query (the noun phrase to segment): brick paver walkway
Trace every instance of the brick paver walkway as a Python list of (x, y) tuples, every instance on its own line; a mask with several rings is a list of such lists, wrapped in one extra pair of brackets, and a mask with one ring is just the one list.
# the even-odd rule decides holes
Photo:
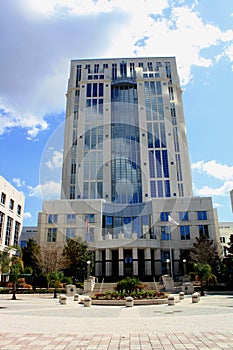
[(67, 305), (60, 305), (56, 299), (42, 297), (24, 296), (18, 296), (19, 300), (14, 301), (0, 295), (0, 350), (7, 350), (15, 349), (24, 350), (54, 350), (58, 349), (75, 350), (115, 350), (119, 349), (140, 350), (176, 350), (187, 349), (192, 350), (196, 349), (205, 350), (233, 349), (233, 296), (204, 296), (198, 304), (193, 304), (190, 296), (186, 296), (185, 300), (178, 302), (173, 306), (164, 305), (136, 306), (129, 308), (117, 306), (94, 306), (87, 308), (69, 298)]

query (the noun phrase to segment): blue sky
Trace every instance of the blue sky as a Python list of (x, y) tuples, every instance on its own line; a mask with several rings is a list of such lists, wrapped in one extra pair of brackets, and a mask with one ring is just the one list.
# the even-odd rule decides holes
[(176, 56), (178, 69), (182, 85), (184, 109), (192, 170), (194, 195), (212, 196), (214, 205), (218, 210), (219, 221), (233, 221), (229, 193), (233, 186), (233, 161), (231, 146), (233, 124), (232, 115), (233, 29), (233, 0), (227, 0), (60, 0), (1, 0), (0, 33), (1, 46), (0, 65), (1, 69), (0, 90), (0, 143), (1, 165), (0, 174), (26, 195), (24, 226), (37, 225), (37, 213), (42, 209), (42, 200), (59, 198), (60, 187), (65, 109), (65, 96), (71, 59), (84, 58), (151, 56)]

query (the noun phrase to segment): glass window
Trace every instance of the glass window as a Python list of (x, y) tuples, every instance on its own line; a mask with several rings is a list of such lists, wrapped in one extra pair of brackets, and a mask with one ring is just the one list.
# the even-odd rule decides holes
[(76, 223), (76, 215), (74, 214), (67, 214), (66, 217), (66, 223)]
[(49, 224), (53, 223), (57, 223), (57, 214), (49, 214), (48, 217), (48, 222)]
[(208, 225), (200, 225), (198, 226), (199, 230), (199, 236), (202, 237), (204, 236), (208, 238), (209, 236), (209, 234)]
[(103, 83), (99, 83), (99, 97), (102, 97), (103, 95)]
[(149, 216), (147, 215), (145, 215), (141, 217), (142, 221), (142, 233), (144, 234), (149, 233)]
[(88, 223), (94, 223), (95, 221), (95, 214), (90, 213), (92, 214), (85, 214), (85, 221), (88, 221)]
[(158, 182), (157, 180), (158, 192), (158, 197), (161, 197), (159, 198), (163, 197), (163, 183), (160, 179)]
[(164, 176), (165, 178), (169, 178), (169, 173), (168, 162), (168, 158), (167, 151), (163, 150), (162, 152), (163, 168)]
[(97, 86), (98, 84), (97, 83), (93, 83), (93, 97), (97, 97)]
[(117, 64), (113, 63), (112, 66), (112, 78), (113, 80), (117, 78)]
[(19, 242), (19, 236), (21, 224), (20, 223), (16, 221), (15, 224), (14, 239), (14, 245), (17, 246), (18, 246)]
[(89, 228), (88, 232), (85, 232), (84, 239), (85, 241), (90, 242), (94, 242), (94, 228)]
[(190, 228), (189, 226), (185, 226), (181, 225), (180, 228), (180, 236), (181, 240), (189, 240), (190, 238)]
[(66, 239), (68, 239), (71, 238), (69, 239), (75, 238), (76, 234), (76, 228), (67, 228), (66, 231)]
[(137, 233), (137, 237), (140, 238), (141, 236), (141, 229), (140, 216), (136, 217), (133, 217), (133, 232)]
[(205, 211), (198, 211), (197, 214), (197, 219), (200, 220), (207, 220), (207, 212)]
[(5, 204), (6, 200), (6, 194), (2, 192), (1, 195), (1, 203), (4, 204)]
[(170, 226), (161, 226), (161, 239), (164, 240), (171, 240), (171, 235)]
[(9, 205), (9, 209), (12, 210), (14, 209), (14, 200), (12, 199), (10, 199)]
[(12, 218), (8, 216), (7, 219), (6, 233), (5, 240), (5, 245), (8, 246), (10, 245), (11, 236), (13, 225), (13, 220)]
[(171, 197), (170, 188), (170, 181), (169, 180), (165, 180), (164, 183), (165, 193), (165, 197)]
[(98, 73), (99, 71), (99, 64), (94, 64), (94, 73)]
[(91, 97), (91, 83), (89, 83), (87, 84), (86, 97)]
[(17, 207), (17, 214), (20, 215), (21, 215), (21, 206), (19, 204)]
[(161, 212), (160, 215), (160, 221), (164, 222), (165, 221), (169, 221), (169, 212)]
[(179, 212), (179, 221), (188, 221), (189, 219), (189, 217), (188, 212)]
[(151, 192), (151, 196), (152, 198), (156, 198), (156, 182), (154, 181), (150, 181)]
[(3, 230), (4, 222), (4, 218), (5, 216), (3, 212), (0, 212), (0, 238), (2, 238)]
[(106, 216), (106, 227), (113, 227), (113, 217), (111, 216)]
[(149, 151), (149, 164), (150, 176), (151, 178), (155, 178), (155, 171), (154, 156), (154, 151)]
[(48, 228), (47, 237), (47, 242), (56, 242), (57, 240), (57, 228)]

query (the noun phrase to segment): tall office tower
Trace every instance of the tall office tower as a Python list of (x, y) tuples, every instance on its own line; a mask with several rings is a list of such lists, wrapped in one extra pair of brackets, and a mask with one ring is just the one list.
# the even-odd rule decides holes
[(72, 61), (67, 97), (67, 106), (63, 172), (62, 181), (62, 198), (71, 199), (93, 199), (102, 198), (113, 203), (140, 203), (153, 198), (163, 198), (188, 197), (192, 196), (192, 187), (187, 143), (180, 85), (174, 57), (168, 58), (139, 58), (117, 59), (82, 60)]
[(79, 236), (87, 242), (95, 257), (94, 275), (105, 280), (114, 281), (128, 275), (133, 275), (147, 281), (156, 278), (167, 272), (169, 260), (169, 270), (174, 277), (184, 273), (183, 261), (188, 260), (189, 252), (196, 237), (205, 235), (217, 242), (217, 222), (211, 198), (193, 197), (191, 175), (182, 102), (181, 90), (174, 57), (162, 58), (91, 59), (72, 60), (67, 96), (67, 105), (64, 146), (61, 200), (44, 202), (38, 221), (38, 244), (55, 244), (62, 247), (68, 238)]

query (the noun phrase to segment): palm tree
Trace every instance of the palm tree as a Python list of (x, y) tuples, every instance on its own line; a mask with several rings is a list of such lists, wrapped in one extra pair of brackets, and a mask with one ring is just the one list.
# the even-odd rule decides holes
[(200, 263), (196, 263), (192, 266), (194, 267), (194, 271), (199, 278), (201, 283), (201, 296), (204, 296), (204, 283), (202, 282), (206, 281), (206, 282), (210, 280), (211, 279), (216, 279), (215, 275), (212, 274), (211, 266), (208, 264)]

